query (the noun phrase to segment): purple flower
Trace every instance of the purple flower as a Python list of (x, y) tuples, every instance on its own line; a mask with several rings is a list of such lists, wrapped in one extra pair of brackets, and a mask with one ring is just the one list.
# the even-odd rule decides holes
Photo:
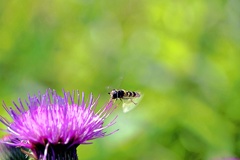
[[(6, 131), (16, 140), (13, 142), (4, 142), (13, 146), (22, 147), (30, 149), (32, 154), (39, 159), (49, 160), (56, 159), (77, 159), (76, 149), (78, 145), (92, 143), (88, 141), (98, 138), (100, 138), (113, 133), (106, 134), (103, 130), (114, 124), (117, 117), (117, 115), (112, 121), (106, 125), (104, 125), (105, 119), (113, 112), (116, 107), (114, 107), (111, 101), (101, 108), (98, 112), (94, 112), (97, 104), (97, 100), (94, 100), (92, 94), (90, 96), (88, 102), (85, 102), (83, 92), (81, 98), (78, 92), (73, 91), (72, 94), (63, 91), (64, 97), (57, 95), (56, 91), (48, 90), (45, 94), (37, 96), (29, 96), (29, 102), (25, 101), (27, 105), (27, 110), (24, 106), (21, 100), (19, 98), (19, 105), (13, 102), (15, 106), (16, 110), (9, 108), (4, 104), (3, 106), (8, 113), (13, 118), (13, 122), (9, 122), (4, 118), (0, 116), (0, 121), (7, 126)], [(77, 95), (77, 101), (75, 101), (75, 95)]]

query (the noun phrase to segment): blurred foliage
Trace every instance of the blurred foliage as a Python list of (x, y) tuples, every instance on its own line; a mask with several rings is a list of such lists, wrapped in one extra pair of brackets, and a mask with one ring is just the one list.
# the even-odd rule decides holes
[[(77, 0), (63, 1), (1, 0), (0, 5), (0, 97), (10, 106), (12, 100), (16, 101), (18, 97), (25, 99), (28, 93), (36, 94), (39, 90), (43, 92), (48, 88), (54, 88), (60, 93), (62, 89), (69, 90), (78, 89), (87, 93), (93, 92), (95, 96), (101, 93), (100, 105), (109, 100), (107, 93), (112, 88), (121, 88), (129, 90), (139, 90), (144, 93), (144, 98), (138, 107), (131, 113), (123, 114), (119, 108), (116, 113), (119, 114), (118, 123), (110, 129), (110, 131), (120, 127), (120, 131), (106, 138), (94, 141), (93, 145), (83, 145), (78, 148), (79, 158), (88, 160), (99, 159), (152, 160), (162, 159), (167, 160), (199, 159), (213, 160), (223, 157), (240, 157), (240, 98), (240, 76), (239, 72), (240, 64), (240, 0), (214, 0), (210, 1), (184, 0), (151, 0), (111, 1)], [(1, 107), (1, 115), (7, 116), (6, 112)]]

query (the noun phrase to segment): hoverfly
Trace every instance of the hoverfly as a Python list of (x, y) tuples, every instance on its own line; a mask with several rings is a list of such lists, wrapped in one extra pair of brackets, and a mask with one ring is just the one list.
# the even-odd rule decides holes
[(112, 91), (108, 93), (111, 96), (110, 101), (112, 100), (116, 101), (115, 100), (119, 99), (124, 102), (123, 103), (122, 105), (123, 111), (124, 113), (128, 112), (136, 107), (138, 103), (139, 103), (143, 96), (143, 95), (140, 94), (140, 92), (130, 91), (126, 91), (122, 89), (116, 90), (118, 89), (113, 89)]

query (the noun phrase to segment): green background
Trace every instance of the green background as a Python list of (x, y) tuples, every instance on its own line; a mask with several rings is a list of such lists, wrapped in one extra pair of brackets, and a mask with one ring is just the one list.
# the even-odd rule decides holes
[[(116, 125), (108, 129), (110, 133), (117, 128), (121, 129), (117, 133), (102, 139), (95, 140), (92, 145), (83, 145), (78, 148), (79, 159), (93, 160), (98, 159), (113, 160), (159, 160), (181, 160), (186, 159), (193, 160), (213, 160), (223, 157), (240, 157), (240, 133), (239, 129), (240, 121), (240, 76), (239, 72), (240, 64), (240, 0), (214, 0), (210, 1), (184, 0), (98, 0), (73, 0), (65, 1), (59, 0), (53, 1), (45, 0), (41, 1), (25, 0), (1, 0), (0, 5), (0, 100), (5, 101), (8, 106), (12, 106), (12, 100), (17, 101), (18, 97), (25, 99), (28, 93), (36, 94), (39, 90), (43, 92), (48, 88), (56, 89), (60, 95), (63, 88), (67, 91), (78, 89), (88, 94), (92, 92), (96, 96), (101, 95), (99, 102), (100, 106), (109, 100), (108, 92), (113, 88), (122, 88), (127, 90), (140, 91), (145, 95), (136, 109), (126, 114), (121, 111), (121, 101), (116, 103), (120, 105), (112, 117), (119, 115)], [(1, 107), (1, 115), (7, 117), (7, 113)], [(1, 124), (0, 128), (7, 128)]]

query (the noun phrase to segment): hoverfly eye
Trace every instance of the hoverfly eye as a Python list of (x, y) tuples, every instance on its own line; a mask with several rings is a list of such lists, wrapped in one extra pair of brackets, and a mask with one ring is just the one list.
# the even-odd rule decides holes
[(117, 92), (114, 92), (112, 95), (112, 97), (115, 98), (113, 99), (118, 98)]

